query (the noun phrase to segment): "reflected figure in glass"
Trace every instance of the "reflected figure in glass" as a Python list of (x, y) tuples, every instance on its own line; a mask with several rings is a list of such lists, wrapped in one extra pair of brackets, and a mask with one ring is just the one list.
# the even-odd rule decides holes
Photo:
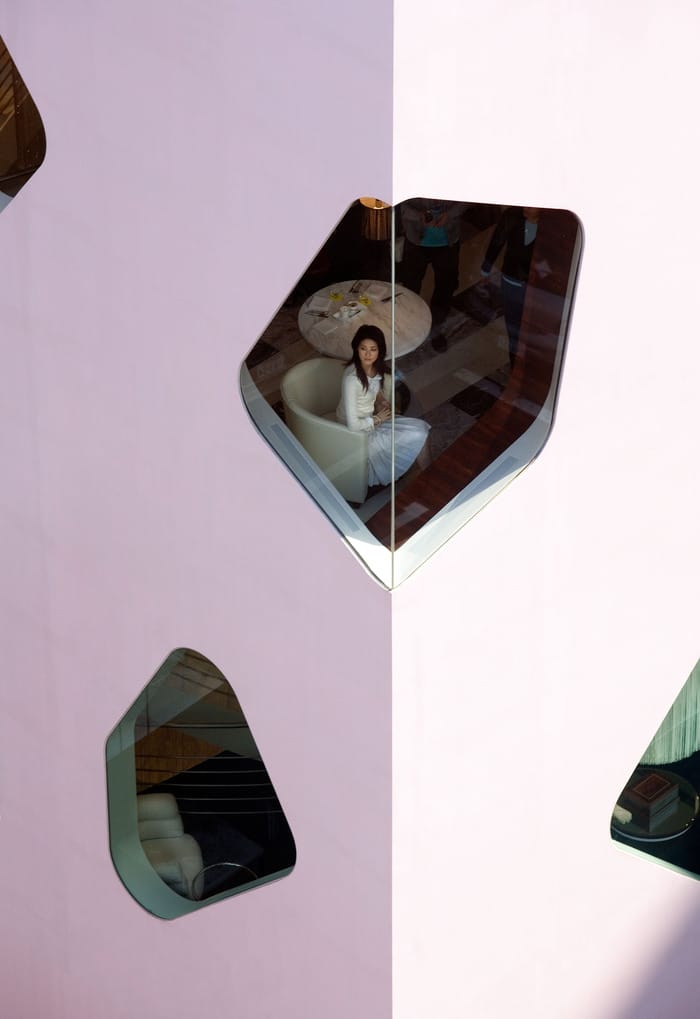
[(490, 276), (496, 261), (502, 251), (501, 287), (504, 317), (509, 340), (509, 356), (512, 368), (515, 361), (524, 308), (540, 214), (540, 209), (529, 207), (509, 207), (504, 210), (499, 219), (486, 252), (481, 272), (484, 277)]
[(427, 466), (426, 443), (430, 426), (424, 421), (412, 418), (395, 418), (392, 424), (391, 395), (392, 377), (386, 363), (386, 341), (382, 330), (373, 325), (364, 325), (358, 329), (352, 341), (352, 356), (343, 375), (341, 399), (337, 409), (338, 420), (354, 431), (367, 431), (369, 435), (369, 487), (389, 485), (393, 476), (399, 479), (418, 459), (421, 466)]
[(402, 221), (405, 239), (400, 274), (401, 283), (419, 294), (428, 265), (432, 267), (434, 276), (434, 288), (430, 303), (434, 327), (439, 327), (448, 316), (452, 297), (458, 285), (459, 273), (459, 251), (461, 236), (461, 218), (465, 203), (420, 198), (402, 203), (401, 209)]

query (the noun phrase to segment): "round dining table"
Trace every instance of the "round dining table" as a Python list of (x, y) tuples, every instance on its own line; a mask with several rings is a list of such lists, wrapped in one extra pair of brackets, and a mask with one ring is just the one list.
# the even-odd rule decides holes
[(341, 282), (322, 288), (304, 302), (298, 314), (299, 329), (303, 337), (320, 353), (338, 359), (348, 360), (352, 355), (351, 342), (357, 329), (364, 324), (375, 325), (382, 329), (386, 338), (388, 355), (392, 354), (392, 309), (394, 318), (393, 341), (393, 355), (398, 358), (414, 350), (426, 340), (430, 332), (432, 318), (429, 306), (419, 295), (401, 285), (395, 287), (392, 301), (392, 286), (388, 282), (360, 279)]

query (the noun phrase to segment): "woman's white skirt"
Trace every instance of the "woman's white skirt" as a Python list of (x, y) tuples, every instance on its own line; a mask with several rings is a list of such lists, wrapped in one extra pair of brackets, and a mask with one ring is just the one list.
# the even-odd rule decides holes
[(420, 452), (426, 440), (430, 427), (427, 423), (419, 419), (396, 417), (393, 422), (384, 422), (374, 429), (369, 435), (369, 486), (390, 484), (392, 476), (392, 429), (394, 434), (394, 477), (398, 478), (404, 474), (413, 463)]

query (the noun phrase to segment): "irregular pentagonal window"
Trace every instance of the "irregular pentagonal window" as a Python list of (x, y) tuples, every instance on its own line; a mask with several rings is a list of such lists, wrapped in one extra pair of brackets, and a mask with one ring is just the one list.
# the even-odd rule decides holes
[(45, 132), (38, 110), (2, 38), (0, 38), (0, 210), (6, 206), (42, 163), (46, 150)]
[(192, 650), (180, 649), (170, 655), (109, 736), (106, 749), (111, 856), (121, 879), (134, 898), (154, 915), (170, 919), (289, 873), (295, 864), (296, 852), (293, 837), (279, 800), (236, 695), (214, 663)]
[(575, 215), (561, 210), (497, 206), (419, 198), (391, 207), (375, 199), (360, 199), (352, 205), (247, 356), (241, 372), (243, 397), (255, 424), (373, 573), (388, 586), (398, 584), (524, 468), (542, 448), (551, 427), (581, 245), (581, 232)]
[(700, 666), (699, 661), (622, 790), (615, 805), (611, 821), (611, 832), (613, 839), (695, 876), (700, 877), (700, 826), (697, 822), (700, 804)]

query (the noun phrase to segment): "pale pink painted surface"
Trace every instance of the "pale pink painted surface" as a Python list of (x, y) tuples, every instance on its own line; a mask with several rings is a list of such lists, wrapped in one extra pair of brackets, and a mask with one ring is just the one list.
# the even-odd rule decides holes
[[(13, 1019), (188, 1015), (388, 1016), (390, 918), (389, 599), (365, 574), (250, 429), (235, 392), (239, 360), (351, 196), (390, 190), (390, 11), (371, 12), (372, 31), (341, 36), (346, 19), (306, 7), (180, 4), (2, 2), (0, 28), (46, 118), (49, 162), (0, 219), (0, 318), (3, 328), (2, 644), (8, 668), (0, 692), (3, 786), (0, 843), (2, 1006)], [(697, 15), (689, 3), (667, 15), (655, 5), (464, 4), (398, 2), (395, 200), (428, 190), (470, 200), (569, 206), (585, 222), (586, 250), (556, 430), (541, 458), (394, 596), (395, 997), (399, 1019), (526, 1016), (550, 1019), (689, 1019), (694, 1016), (700, 887), (687, 879), (622, 853), (606, 836), (613, 798), (697, 658), (697, 343), (686, 297), (697, 287), (697, 152), (687, 126), (695, 122)], [(213, 658), (238, 689), (296, 834), (300, 864), (286, 881), (167, 925), (148, 917), (125, 896), (107, 858), (102, 742), (114, 721), (167, 651), (188, 642)], [(556, 59), (526, 84), (548, 115), (546, 126), (508, 114), (523, 88), (521, 60), (544, 41)], [(368, 144), (337, 147), (317, 127), (360, 119)], [(284, 74), (255, 73), (260, 53), (274, 50)]]
[[(387, 193), (391, 184), (391, 8), (362, 0), (353, 6), (352, 23), (372, 23), (372, 33), (344, 37), (347, 24), (320, 2), (274, 3), (2, 0), (1, 31), (43, 115), (48, 137), (47, 163), (0, 218), (0, 315), (3, 351), (2, 472), (2, 646), (6, 667), (0, 695), (3, 788), (0, 826), (0, 1012), (9, 1019), (118, 1019), (129, 1016), (353, 1017), (387, 1015), (390, 1007), (390, 603), (252, 429), (237, 392), (240, 361), (350, 201), (360, 193)], [(124, 892), (109, 861), (103, 755), (106, 735), (167, 653), (182, 644), (209, 655), (229, 678), (240, 697), (295, 834), (299, 862), (290, 878), (169, 924), (148, 916)], [(337, 138), (342, 124), (361, 125), (363, 144), (343, 145)]]
[[(399, 0), (396, 7), (395, 200), (417, 193), (435, 193), (455, 198), (571, 208), (583, 221), (586, 243), (555, 431), (539, 459), (394, 595), (394, 877), (395, 999), (399, 1018), (694, 1019), (697, 1015), (697, 960), (700, 884), (621, 850), (607, 835), (615, 798), (700, 654), (698, 623), (698, 384), (700, 356), (692, 297), (697, 291), (700, 163), (695, 125), (700, 77), (696, 53), (700, 17), (696, 5), (519, 3), (431, 5), (429, 37), (439, 44), (426, 49), (425, 5), (415, 0)], [(425, 882), (415, 878), (428, 856), (438, 862)]]

